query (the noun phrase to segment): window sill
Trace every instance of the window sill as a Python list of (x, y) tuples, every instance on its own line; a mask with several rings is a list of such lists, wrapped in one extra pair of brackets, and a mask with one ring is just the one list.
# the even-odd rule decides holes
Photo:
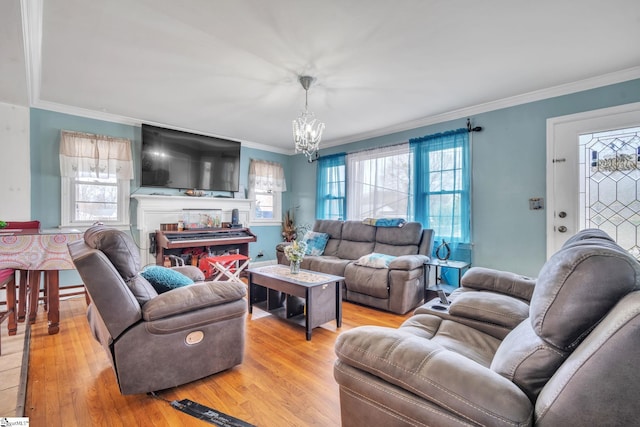
[[(95, 225), (94, 223), (79, 223), (75, 224), (71, 224), (61, 225), (56, 227), (63, 231), (72, 229), (85, 231)], [(123, 231), (130, 231), (131, 227), (131, 224), (113, 223), (104, 223), (104, 225), (113, 228)]]
[(269, 219), (265, 220), (257, 219), (253, 219), (249, 222), (251, 226), (279, 226), (283, 225), (281, 220)]

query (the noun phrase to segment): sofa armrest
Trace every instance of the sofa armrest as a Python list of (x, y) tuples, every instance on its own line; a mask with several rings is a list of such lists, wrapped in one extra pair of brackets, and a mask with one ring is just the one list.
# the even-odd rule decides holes
[(533, 411), (532, 404), (522, 390), (509, 380), (488, 368), (427, 339), (396, 329), (374, 326), (362, 326), (340, 334), (335, 345), (335, 351), (338, 357), (334, 370), (337, 378), (342, 363), (380, 378), (391, 384), (408, 391), (463, 418), (482, 425), (529, 425)]
[(514, 273), (497, 270), (481, 267), (472, 267), (463, 276), (461, 280), (461, 286), (463, 287), (496, 292), (518, 298), (526, 301), (530, 301), (537, 280)]
[(205, 276), (203, 272), (198, 267), (189, 265), (182, 266), (172, 267), (172, 269), (190, 278), (195, 282), (201, 282), (205, 280)]
[(450, 315), (470, 319), (503, 327), (511, 330), (529, 316), (529, 304), (521, 299), (495, 292), (485, 291), (479, 291), (462, 288), (455, 291), (455, 297), (452, 293), (453, 298), (448, 310)]
[(389, 269), (398, 270), (412, 270), (417, 268), (421, 268), (429, 261), (429, 257), (422, 255), (404, 255), (394, 258), (389, 264)]
[(142, 316), (145, 321), (152, 321), (212, 306), (220, 305), (241, 299), (246, 295), (246, 288), (243, 284), (227, 281), (220, 281), (216, 282), (203, 282), (178, 288), (161, 294), (146, 303), (142, 308)]

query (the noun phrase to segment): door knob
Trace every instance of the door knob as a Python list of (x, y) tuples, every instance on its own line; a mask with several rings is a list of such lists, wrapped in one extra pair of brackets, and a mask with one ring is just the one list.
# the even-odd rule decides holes
[(564, 233), (567, 231), (567, 227), (563, 226), (559, 226), (558, 229), (559, 232)]

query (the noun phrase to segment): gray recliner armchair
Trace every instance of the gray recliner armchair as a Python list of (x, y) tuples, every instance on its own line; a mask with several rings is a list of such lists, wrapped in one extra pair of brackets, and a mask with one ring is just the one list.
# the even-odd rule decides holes
[[(84, 239), (69, 244), (69, 251), (91, 299), (87, 315), (93, 335), (108, 354), (122, 394), (134, 394), (166, 389), (202, 378), (240, 364), (243, 360), (247, 303), (245, 299), (246, 289), (242, 284), (231, 282), (200, 282), (158, 294), (151, 284), (140, 274), (139, 250), (130, 236), (119, 230), (102, 226), (94, 226), (85, 232)], [(182, 273), (197, 281), (205, 278), (197, 268), (189, 266), (176, 268)]]
[(338, 357), (333, 371), (340, 388), (342, 422), (344, 426), (384, 425), (389, 426), (422, 425), (452, 426), (465, 425), (519, 426), (600, 425), (635, 425), (638, 421), (637, 397), (640, 392), (640, 374), (636, 363), (640, 348), (640, 264), (603, 233), (589, 230), (580, 233), (545, 263), (535, 283), (529, 304), (528, 317), (511, 329), (503, 338), (450, 317), (419, 313), (408, 319), (398, 329), (368, 326), (355, 328), (340, 335), (335, 347)]

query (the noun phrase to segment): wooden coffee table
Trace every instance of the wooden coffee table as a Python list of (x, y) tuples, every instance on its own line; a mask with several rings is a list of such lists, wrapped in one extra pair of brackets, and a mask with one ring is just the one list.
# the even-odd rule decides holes
[(298, 274), (291, 274), (289, 266), (281, 265), (270, 265), (268, 266), (248, 269), (249, 281), (248, 310), (251, 314), (254, 304), (271, 313), (305, 326), (307, 340), (311, 340), (312, 329), (335, 319), (337, 328), (341, 327), (342, 317), (342, 305), (341, 284), (345, 277), (337, 276), (301, 269)]

